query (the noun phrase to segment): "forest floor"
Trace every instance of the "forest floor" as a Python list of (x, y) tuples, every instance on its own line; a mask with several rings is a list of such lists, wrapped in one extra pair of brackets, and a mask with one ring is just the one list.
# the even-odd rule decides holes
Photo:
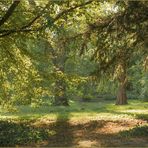
[(0, 146), (31, 146), (54, 147), (109, 147), (148, 147), (148, 103), (135, 100), (130, 100), (128, 105), (120, 106), (116, 106), (113, 101), (89, 102), (85, 102), (71, 101), (70, 106), (68, 107), (62, 107), (64, 106), (56, 107), (46, 106), (44, 105), (37, 108), (33, 108), (29, 106), (19, 106), (17, 111), (11, 112), (6, 112), (0, 108)]

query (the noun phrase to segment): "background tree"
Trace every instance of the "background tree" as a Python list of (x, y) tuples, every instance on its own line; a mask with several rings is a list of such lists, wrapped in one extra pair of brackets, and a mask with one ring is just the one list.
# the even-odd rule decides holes
[[(145, 55), (147, 53), (145, 47), (140, 44), (142, 44), (146, 45), (147, 44), (146, 37), (147, 36), (146, 31), (146, 27), (147, 17), (146, 13), (147, 9), (147, 2), (133, 1), (124, 2), (124, 1), (120, 2), (120, 1), (114, 5), (112, 9), (114, 10), (110, 12), (108, 11), (106, 16), (102, 19), (101, 17), (94, 23), (88, 24), (89, 28), (87, 32), (88, 36), (84, 36), (90, 40), (86, 39), (85, 39), (83, 44), (87, 44), (89, 40), (94, 42), (94, 38), (96, 39), (95, 44), (97, 48), (98, 49), (94, 51), (94, 53), (92, 57), (98, 62), (98, 67), (97, 74), (101, 72), (101, 71), (104, 73), (109, 72), (109, 74), (114, 73), (118, 79), (120, 84), (118, 93), (117, 98), (116, 104), (122, 105), (123, 104), (127, 104), (126, 88), (127, 82), (127, 72), (129, 65), (131, 59), (134, 54), (139, 52), (137, 51), (142, 49), (141, 53), (142, 51)], [(138, 49), (137, 47), (136, 45), (138, 45)], [(114, 12), (114, 14), (111, 13)], [(134, 13), (137, 12), (139, 13)]]

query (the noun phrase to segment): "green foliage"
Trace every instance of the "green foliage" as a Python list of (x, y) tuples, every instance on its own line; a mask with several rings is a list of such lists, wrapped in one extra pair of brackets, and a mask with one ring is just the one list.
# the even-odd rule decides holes
[[(145, 2), (121, 2), (117, 3), (113, 0), (108, 2), (100, 1), (87, 1), (82, 0), (76, 1), (38, 1), (26, 1), (22, 0), (5, 23), (1, 26), (0, 33), (0, 42), (1, 46), (0, 51), (1, 52), (0, 57), (0, 104), (4, 106), (4, 108), (10, 108), (15, 105), (30, 105), (34, 108), (38, 107), (43, 104), (51, 105), (59, 97), (65, 98), (66, 101), (73, 99), (91, 100), (99, 98), (100, 96), (108, 100), (115, 98), (118, 87), (117, 80), (122, 72), (121, 63), (125, 65), (129, 81), (128, 96), (134, 98), (141, 98), (147, 101), (148, 87), (148, 82), (147, 72), (142, 71), (142, 59), (147, 54), (146, 50), (141, 43), (145, 43), (145, 39), (141, 39), (141, 35), (145, 38), (146, 27), (145, 18), (146, 7)], [(5, 1), (0, 1), (0, 11), (3, 17), (6, 11), (13, 2)], [(133, 11), (133, 7), (140, 13), (135, 18), (135, 14)], [(136, 21), (140, 21), (140, 25), (137, 24)], [(130, 28), (133, 32), (129, 32)], [(137, 30), (142, 30), (141, 33)]]
[(140, 66), (142, 65), (141, 62), (137, 62), (137, 64), (133, 65), (129, 70), (129, 91), (128, 89), (129, 96), (132, 96), (132, 98), (136, 98), (137, 96), (142, 99), (146, 101), (147, 101), (148, 95), (147, 97), (148, 91), (147, 93), (148, 89), (146, 88), (148, 88), (147, 84), (148, 79), (147, 75), (148, 75), (147, 71), (144, 71), (143, 67)]
[[(52, 142), (61, 143), (65, 146), (71, 146), (72, 142), (73, 134), (76, 130), (75, 125), (70, 125), (70, 120), (77, 118), (80, 122), (88, 119), (102, 119), (100, 126), (103, 128), (107, 120), (111, 121), (126, 120), (139, 120), (144, 124), (148, 119), (147, 109), (148, 101), (148, 76), (147, 67), (148, 63), (147, 50), (147, 14), (148, 6), (146, 1), (118, 1), (112, 0), (108, 1), (84, 0), (27, 0), (2, 0), (0, 3), (0, 11), (1, 15), (0, 24), (0, 146), (39, 146), (51, 140), (51, 145), (56, 146)], [(139, 125), (129, 130), (120, 132), (119, 135), (124, 138), (147, 136), (148, 130), (147, 125), (143, 126)], [(128, 93), (129, 103), (124, 106), (115, 106), (112, 101), (116, 99), (117, 92), (120, 87), (123, 92), (120, 94), (126, 94), (126, 88)], [(93, 132), (98, 122), (92, 120), (91, 125), (84, 127), (87, 138), (91, 138), (89, 133), (86, 132), (89, 126)], [(48, 128), (41, 124), (43, 119), (48, 123)], [(94, 140), (100, 136), (104, 138), (101, 134), (96, 133)], [(83, 129), (79, 123), (78, 128), (81, 132)], [(40, 124), (36, 126), (34, 121), (37, 120)], [(114, 138), (115, 134), (108, 134)], [(105, 132), (105, 141), (107, 136)], [(79, 134), (79, 130), (76, 134)]]

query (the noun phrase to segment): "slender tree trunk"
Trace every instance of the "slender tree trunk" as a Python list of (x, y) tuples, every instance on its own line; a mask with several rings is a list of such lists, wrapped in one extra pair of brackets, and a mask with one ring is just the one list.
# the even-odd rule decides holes
[(126, 90), (127, 82), (126, 67), (124, 61), (120, 66), (121, 70), (120, 68), (120, 73), (118, 78), (119, 82), (119, 88), (117, 94), (116, 105), (123, 105), (127, 104), (127, 99)]

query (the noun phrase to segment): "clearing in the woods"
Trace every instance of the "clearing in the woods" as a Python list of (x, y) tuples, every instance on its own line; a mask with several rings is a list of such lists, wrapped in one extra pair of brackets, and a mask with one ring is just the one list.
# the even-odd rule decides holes
[(108, 146), (113, 147), (117, 146), (118, 147), (139, 147), (148, 146), (148, 116), (147, 112), (148, 112), (147, 103), (135, 100), (130, 100), (128, 105), (122, 106), (115, 106), (112, 101), (92, 102), (71, 102), (70, 107), (66, 107), (60, 106), (56, 107), (42, 106), (38, 108), (32, 108), (29, 106), (19, 106), (18, 110), (11, 113), (5, 112), (1, 110), (0, 115), (0, 142), (1, 146), (30, 146), (67, 147), (100, 147), (98, 146), (104, 147)]

